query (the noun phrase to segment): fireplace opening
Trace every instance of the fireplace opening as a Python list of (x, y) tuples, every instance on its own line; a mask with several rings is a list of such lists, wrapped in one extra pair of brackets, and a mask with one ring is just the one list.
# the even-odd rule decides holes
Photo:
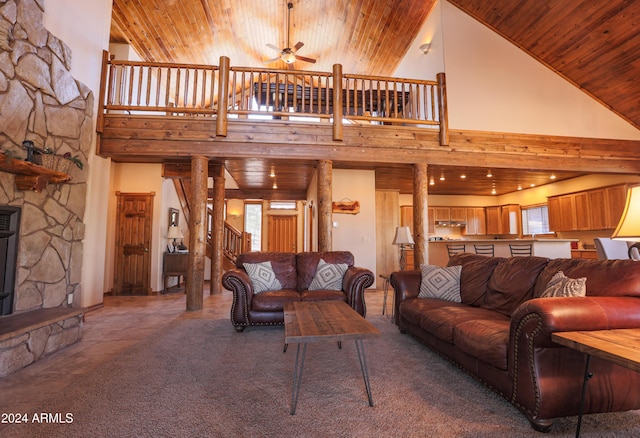
[(13, 307), (15, 291), (15, 283), (16, 271), (21, 207), (5, 206), (0, 206), (0, 302), (1, 310), (0, 315), (10, 315), (13, 311)]

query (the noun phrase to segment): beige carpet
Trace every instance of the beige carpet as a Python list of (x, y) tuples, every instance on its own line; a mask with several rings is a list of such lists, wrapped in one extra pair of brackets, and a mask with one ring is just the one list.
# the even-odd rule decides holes
[[(380, 339), (365, 341), (375, 406), (369, 408), (353, 342), (344, 343), (342, 351), (333, 343), (313, 343), (308, 349), (296, 415), (289, 415), (292, 374), (295, 357), (295, 344), (283, 355), (283, 328), (251, 328), (240, 334), (235, 332), (228, 320), (177, 319), (166, 331), (153, 333), (148, 340), (77, 380), (77, 384), (66, 391), (62, 400), (47, 402), (40, 407), (40, 412), (73, 414), (73, 423), (15, 425), (2, 431), (4, 437), (342, 437), (519, 437), (575, 436), (576, 418), (558, 419), (549, 435), (534, 432), (521, 414), (507, 402), (408, 336), (402, 334), (383, 316), (371, 316), (370, 320), (383, 332)], [(582, 429), (583, 437), (640, 437), (640, 411), (585, 416)]]

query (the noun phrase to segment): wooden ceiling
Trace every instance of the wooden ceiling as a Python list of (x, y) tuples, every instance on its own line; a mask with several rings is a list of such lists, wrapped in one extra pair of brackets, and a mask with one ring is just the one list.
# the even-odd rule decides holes
[[(640, 1), (610, 0), (598, 2), (591, 0), (547, 0), (533, 1), (511, 0), (447, 0), (500, 34), (640, 129)], [(264, 67), (264, 61), (278, 55), (267, 43), (286, 48), (287, 0), (114, 0), (110, 42), (129, 43), (145, 61), (218, 64), (220, 56), (228, 56), (234, 65)], [(289, 0), (294, 4), (291, 13), (290, 44), (304, 43), (297, 54), (318, 60), (315, 64), (297, 61), (290, 66), (298, 70), (330, 71), (335, 63), (342, 64), (345, 73), (391, 76), (430, 14), (436, 0), (339, 0), (333, 1)], [(495, 186), (498, 194), (512, 192), (517, 184), (540, 184), (548, 180), (549, 172), (491, 169), (496, 176), (487, 186), (486, 169), (430, 168), (437, 180), (429, 193), (442, 194), (485, 194)], [(242, 189), (270, 189), (273, 185), (268, 175), (258, 175), (257, 168), (270, 169), (272, 164), (280, 178), (276, 184), (301, 190), (310, 181), (315, 163), (250, 160), (224, 162), (226, 167)], [(376, 168), (377, 188), (410, 187), (410, 168)], [(439, 184), (439, 173), (467, 174), (466, 180), (452, 177)], [(557, 180), (577, 176), (575, 172), (556, 172)], [(278, 60), (266, 66), (287, 69), (288, 64)], [(345, 163), (334, 163), (335, 168), (344, 167)]]

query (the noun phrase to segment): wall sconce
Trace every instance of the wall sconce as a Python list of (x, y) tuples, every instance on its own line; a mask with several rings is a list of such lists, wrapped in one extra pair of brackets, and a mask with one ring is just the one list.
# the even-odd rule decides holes
[(419, 48), (420, 52), (424, 55), (426, 55), (429, 53), (430, 49), (430, 43), (425, 43), (419, 46)]

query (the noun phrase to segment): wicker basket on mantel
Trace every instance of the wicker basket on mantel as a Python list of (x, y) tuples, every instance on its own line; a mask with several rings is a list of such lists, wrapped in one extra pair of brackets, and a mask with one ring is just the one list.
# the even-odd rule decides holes
[(72, 162), (62, 156), (54, 154), (35, 154), (34, 156), (36, 163), (54, 171), (63, 173), (67, 174), (69, 172)]

